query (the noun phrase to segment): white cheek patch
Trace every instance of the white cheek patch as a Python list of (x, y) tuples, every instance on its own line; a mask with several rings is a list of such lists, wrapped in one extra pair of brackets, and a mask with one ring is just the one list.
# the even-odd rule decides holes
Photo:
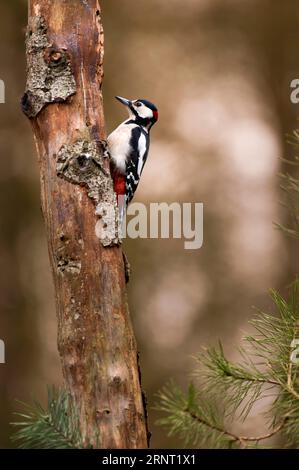
[(153, 111), (149, 108), (143, 105), (140, 107), (135, 108), (138, 114), (141, 118), (150, 119), (154, 118), (153, 117)]

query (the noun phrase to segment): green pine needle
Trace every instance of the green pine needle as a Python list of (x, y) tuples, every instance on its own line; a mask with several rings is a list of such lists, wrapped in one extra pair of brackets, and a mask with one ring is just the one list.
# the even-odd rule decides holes
[(48, 408), (45, 410), (39, 403), (35, 402), (31, 405), (21, 403), (25, 411), (14, 413), (21, 419), (11, 424), (18, 429), (12, 437), (13, 442), (21, 449), (63, 449), (84, 448), (79, 429), (79, 419), (69, 394), (65, 391), (49, 387), (48, 390)]

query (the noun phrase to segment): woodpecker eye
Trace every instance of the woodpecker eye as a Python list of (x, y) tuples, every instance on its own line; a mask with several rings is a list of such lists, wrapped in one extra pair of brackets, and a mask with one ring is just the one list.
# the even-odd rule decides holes
[(136, 107), (141, 107), (142, 105), (142, 103), (138, 102), (136, 103)]

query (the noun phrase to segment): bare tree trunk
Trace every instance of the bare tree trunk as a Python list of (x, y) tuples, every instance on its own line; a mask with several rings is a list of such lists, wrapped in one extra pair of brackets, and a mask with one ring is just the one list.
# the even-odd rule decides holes
[[(100, 6), (98, 0), (29, 0), (29, 17), (27, 37), (27, 56), (28, 72), (26, 90), (22, 100), (23, 111), (31, 119), (39, 158), (41, 181), (42, 205), (45, 221), (56, 295), (58, 326), (58, 345), (66, 385), (80, 411), (80, 427), (86, 445), (104, 448), (144, 448), (148, 446), (146, 419), (140, 382), (136, 344), (129, 315), (126, 294), (122, 253), (114, 227), (116, 216), (108, 210), (117, 207), (109, 173), (109, 163), (104, 150), (105, 130), (101, 89), (103, 73), (103, 35)], [(105, 228), (105, 238), (99, 239), (99, 224)]]

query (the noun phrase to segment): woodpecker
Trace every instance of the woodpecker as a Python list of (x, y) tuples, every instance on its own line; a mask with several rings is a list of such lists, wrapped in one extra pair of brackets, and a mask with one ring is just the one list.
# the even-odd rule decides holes
[(144, 99), (130, 100), (117, 96), (115, 98), (127, 107), (129, 118), (123, 122), (109, 135), (107, 140), (111, 161), (111, 170), (114, 186), (114, 190), (118, 197), (121, 219), (125, 209), (132, 199), (139, 183), (142, 172), (148, 155), (150, 143), (150, 131), (152, 127), (158, 120), (158, 111), (155, 105)]

